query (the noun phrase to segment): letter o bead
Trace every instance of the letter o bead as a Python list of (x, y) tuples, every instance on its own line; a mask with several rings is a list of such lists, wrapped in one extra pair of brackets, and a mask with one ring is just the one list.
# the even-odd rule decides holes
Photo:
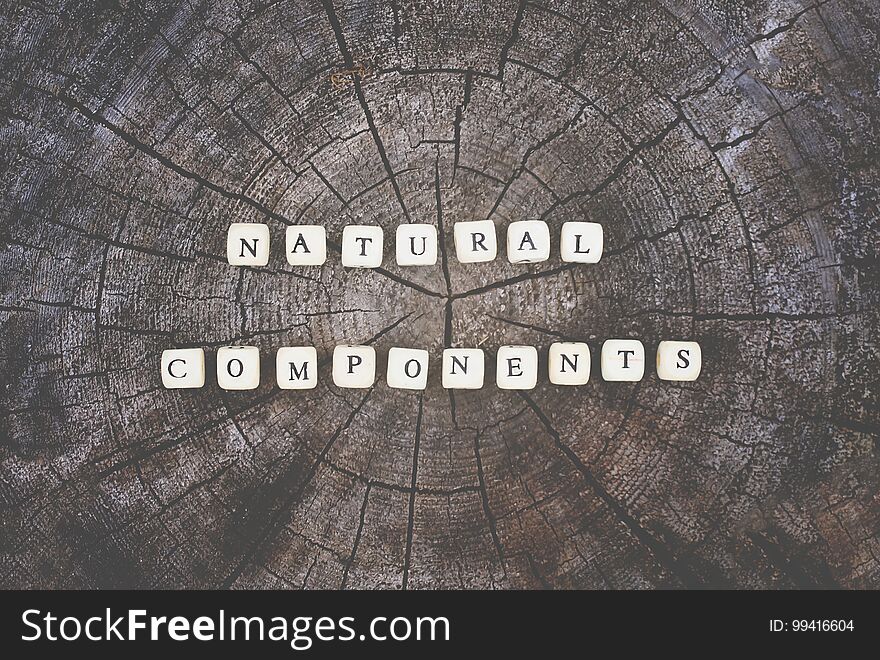
[(258, 346), (226, 346), (218, 349), (217, 356), (217, 371), (218, 385), (225, 390), (252, 390), (258, 388), (260, 381), (260, 359)]
[(161, 367), (162, 383), (165, 388), (172, 389), (202, 388), (205, 383), (205, 357), (204, 350), (200, 348), (189, 348), (187, 349), (172, 349), (163, 351), (161, 358)]
[(667, 381), (693, 381), (697, 379), (701, 371), (702, 354), (700, 345), (696, 342), (690, 341), (661, 341), (658, 346), (656, 361), (657, 373), (659, 379)]
[(386, 381), (389, 387), (401, 389), (422, 390), (426, 389), (427, 381), (429, 355), (428, 350), (391, 347), (388, 354)]

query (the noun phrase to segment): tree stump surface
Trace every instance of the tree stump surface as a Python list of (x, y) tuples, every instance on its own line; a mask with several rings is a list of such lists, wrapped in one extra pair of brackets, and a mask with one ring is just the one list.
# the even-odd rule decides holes
[[(0, 582), (4, 587), (455, 588), (880, 587), (878, 185), (880, 8), (875, 1), (686, 2), (452, 1), (218, 0), (214, 2), (5, 3), (2, 35), (2, 223), (0, 229)], [(586, 387), (553, 387), (543, 372), (536, 390), (519, 393), (496, 389), (491, 359), (482, 391), (444, 391), (438, 359), (444, 346), (536, 345), (542, 352), (561, 337), (591, 343), (594, 373)], [(550, 261), (526, 266), (507, 263), (458, 264), (451, 241), (454, 221), (494, 219), (501, 241), (511, 220), (545, 219), (555, 240)], [(253, 393), (220, 391), (211, 358), (218, 346), (240, 343), (261, 347), (263, 382)], [(378, 383), (366, 391), (335, 389), (326, 360), (339, 343), (369, 343), (379, 350)], [(640, 383), (603, 383), (595, 366), (603, 339), (640, 337), (648, 349), (648, 370)], [(652, 368), (653, 352), (661, 339), (694, 339), (704, 347), (703, 375), (694, 383), (661, 383)], [(274, 351), (282, 345), (315, 345), (324, 363), (315, 391), (281, 391), (274, 383)], [(225, 233), (231, 222), (265, 222), (272, 231), (271, 261), (266, 268), (236, 268), (225, 263)], [(343, 269), (337, 252), (341, 228), (357, 222), (385, 228), (385, 259), (382, 270)], [(442, 235), (437, 267), (396, 267), (393, 231), (402, 222), (435, 222)], [(158, 365), (162, 349), (205, 346), (209, 379), (201, 390), (163, 390)], [(427, 347), (433, 358), (427, 391), (390, 390), (382, 375), (390, 346)], [(596, 265), (563, 264), (556, 243), (562, 222), (587, 219), (604, 225), (606, 253)], [(291, 267), (284, 260), (284, 228), (293, 224), (324, 224), (334, 248), (324, 267)]]

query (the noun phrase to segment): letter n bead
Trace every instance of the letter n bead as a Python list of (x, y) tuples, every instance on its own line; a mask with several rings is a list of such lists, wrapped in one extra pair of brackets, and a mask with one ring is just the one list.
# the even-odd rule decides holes
[(189, 348), (187, 349), (173, 349), (163, 351), (161, 358), (161, 370), (163, 387), (171, 389), (200, 388), (205, 385), (205, 357), (204, 350), (200, 348)]
[(451, 348), (443, 350), (442, 365), (442, 386), (447, 389), (479, 389), (483, 387), (485, 371), (485, 361), (483, 349), (475, 348)]
[(232, 223), (229, 228), (227, 236), (227, 260), (230, 265), (241, 266), (267, 266), (269, 259), (270, 235), (268, 225), (257, 223)]
[(591, 356), (589, 347), (586, 343), (578, 342), (557, 342), (550, 345), (548, 363), (549, 379), (551, 383), (558, 385), (582, 385), (588, 382), (591, 369)]
[(391, 388), (418, 390), (424, 390), (427, 385), (428, 363), (429, 355), (427, 350), (402, 348), (393, 347), (389, 349), (387, 367), (386, 382)]
[(697, 379), (701, 371), (702, 358), (700, 345), (696, 342), (690, 341), (661, 341), (658, 347), (656, 360), (657, 374), (659, 379), (667, 381), (693, 381)]

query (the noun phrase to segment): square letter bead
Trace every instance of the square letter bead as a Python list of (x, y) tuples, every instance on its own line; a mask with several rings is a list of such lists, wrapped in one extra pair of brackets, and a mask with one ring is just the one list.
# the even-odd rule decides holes
[(459, 222), (454, 224), (454, 239), (458, 261), (462, 263), (472, 263), (493, 261), (497, 255), (497, 240), (494, 222), (489, 220), (481, 221)]
[(381, 265), (383, 256), (383, 230), (380, 226), (357, 225), (350, 225), (343, 228), (342, 243), (342, 265), (347, 267), (370, 268), (376, 268)]
[(585, 263), (595, 263), (599, 261), (603, 252), (603, 230), (601, 224), (589, 222), (567, 222), (562, 225), (560, 244), (561, 257), (564, 262)]
[(287, 226), (286, 233), (286, 250), (287, 260), (290, 265), (299, 265), (303, 266), (314, 265), (321, 265), (325, 263), (327, 254), (326, 245), (326, 232), (325, 227), (318, 225)]
[(161, 358), (161, 370), (163, 387), (171, 389), (198, 388), (203, 387), (205, 382), (205, 359), (204, 350), (200, 348), (189, 348), (187, 349), (172, 349), (163, 351)]
[(645, 359), (644, 347), (641, 341), (625, 339), (612, 339), (604, 342), (601, 353), (601, 366), (602, 376), (605, 381), (621, 381), (634, 382), (639, 381), (644, 377)]
[(582, 385), (588, 383), (591, 367), (591, 358), (589, 346), (585, 343), (579, 342), (559, 342), (551, 344), (549, 351), (549, 379), (551, 383), (559, 385)]
[(538, 370), (538, 358), (537, 349), (532, 346), (523, 346), (509, 345), (499, 347), (496, 358), (496, 380), (498, 388), (509, 390), (525, 390), (532, 389), (536, 386)]
[(697, 379), (701, 371), (701, 348), (697, 342), (689, 341), (661, 341), (658, 346), (656, 362), (658, 376), (661, 380), (672, 381), (693, 381)]
[(299, 347), (282, 347), (278, 349), (276, 356), (276, 377), (279, 388), (284, 389), (311, 389), (317, 386), (317, 350), (313, 347), (301, 346)]
[(426, 265), (436, 265), (438, 252), (437, 237), (437, 230), (435, 226), (430, 224), (402, 224), (397, 227), (396, 234), (396, 258), (397, 264), (403, 266)]
[(224, 390), (251, 390), (257, 388), (260, 382), (260, 362), (259, 349), (254, 346), (228, 346), (219, 348), (217, 354), (217, 371), (218, 385)]
[(427, 350), (400, 348), (393, 347), (389, 349), (386, 380), (388, 385), (393, 388), (419, 390), (424, 390), (427, 385), (428, 361), (429, 355)]
[(227, 236), (227, 260), (230, 265), (243, 266), (267, 266), (269, 259), (270, 236), (268, 225), (257, 223), (232, 223), (229, 228)]
[(332, 375), (334, 384), (339, 387), (348, 388), (369, 388), (374, 384), (376, 368), (376, 353), (374, 348), (370, 346), (346, 345), (335, 346), (333, 357)]
[(483, 387), (485, 366), (484, 353), (481, 349), (452, 348), (443, 350), (442, 377), (442, 384), (445, 389), (479, 389)]
[(507, 252), (509, 263), (529, 263), (540, 262), (548, 260), (550, 255), (550, 232), (547, 223), (542, 221), (519, 221), (509, 224), (507, 234)]

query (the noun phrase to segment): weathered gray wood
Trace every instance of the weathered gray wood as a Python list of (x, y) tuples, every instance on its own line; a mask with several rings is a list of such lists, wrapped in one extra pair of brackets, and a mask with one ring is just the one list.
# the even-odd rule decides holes
[[(876, 2), (676, 2), (597, 3), (566, 0), (410, 3), (302, 1), (5, 4), (2, 31), (2, 223), (0, 227), (0, 584), (5, 587), (452, 587), (879, 586), (878, 368), (878, 7)], [(659, 383), (651, 368), (644, 382), (553, 387), (543, 377), (535, 392), (445, 392), (435, 370), (424, 395), (377, 386), (366, 392), (333, 389), (327, 369), (315, 391), (281, 392), (272, 384), (272, 352), (281, 344), (313, 343), (324, 357), (341, 341), (430, 348), (437, 366), (443, 345), (549, 344), (556, 336), (598, 342), (624, 337), (698, 339), (705, 349), (703, 376), (694, 384)], [(343, 271), (334, 252), (325, 268), (295, 269), (284, 262), (282, 229), (289, 223), (324, 223), (336, 244), (344, 223), (381, 223), (390, 239), (398, 222), (438, 222), (445, 254), (436, 268)], [(564, 220), (594, 219), (605, 226), (607, 254), (596, 267), (549, 263), (459, 265), (450, 251), (453, 221), (547, 219), (556, 236)], [(222, 393), (212, 377), (200, 391), (164, 391), (157, 366), (164, 347), (256, 343), (266, 359), (264, 383), (255, 393)], [(236, 269), (224, 263), (225, 231), (230, 221), (267, 221), (275, 238), (268, 268)]]

